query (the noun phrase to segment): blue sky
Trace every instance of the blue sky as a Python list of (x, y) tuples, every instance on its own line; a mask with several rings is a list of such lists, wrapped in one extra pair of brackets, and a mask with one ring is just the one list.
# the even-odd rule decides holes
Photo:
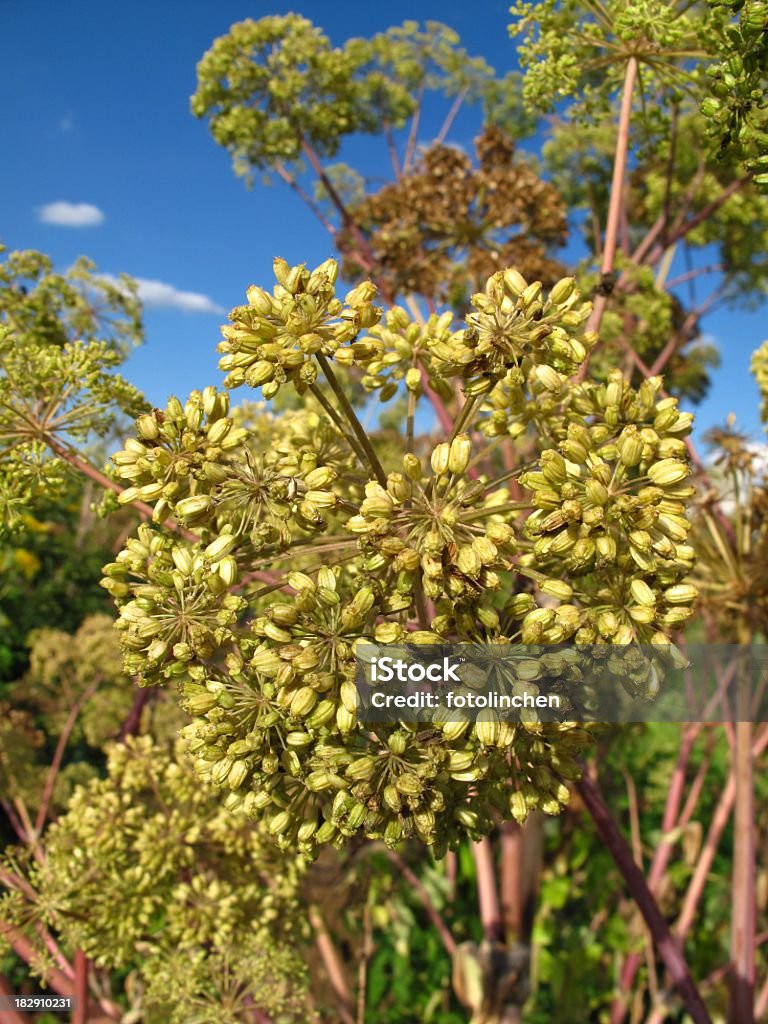
[[(125, 373), (158, 405), (172, 392), (183, 398), (191, 389), (221, 382), (215, 349), (225, 311), (242, 302), (249, 283), (270, 284), (272, 258), (279, 254), (293, 262), (319, 262), (333, 253), (328, 238), (299, 200), (278, 184), (266, 189), (257, 181), (251, 192), (233, 174), (228, 155), (214, 144), (205, 125), (190, 116), (189, 99), (195, 88), (195, 65), (215, 37), (243, 18), (297, 10), (321, 25), (337, 44), (352, 35), (367, 35), (408, 19), (443, 21), (458, 30), (469, 53), (483, 55), (501, 74), (514, 65), (514, 48), (506, 33), (507, 3), (468, 4), (451, 0), (373, 5), (350, 2), (289, 4), (199, 0), (124, 4), (50, 0), (1, 0), (0, 5), (0, 65), (3, 69), (2, 156), (0, 163), (0, 239), (11, 248), (37, 248), (50, 254), (61, 269), (80, 254), (93, 258), (104, 273), (126, 272), (145, 281), (147, 343), (130, 357)], [(700, 429), (721, 421), (729, 411), (737, 412), (739, 425), (759, 436), (757, 391), (747, 373), (750, 352), (766, 337), (762, 313), (736, 314), (717, 312), (704, 325), (720, 345), (723, 361), (708, 399), (699, 408)], [(478, 124), (468, 112), (457, 124), (454, 139), (469, 146)], [(97, 221), (87, 226), (65, 226), (50, 220)], [(90, 205), (94, 210), (49, 207), (61, 203)]]

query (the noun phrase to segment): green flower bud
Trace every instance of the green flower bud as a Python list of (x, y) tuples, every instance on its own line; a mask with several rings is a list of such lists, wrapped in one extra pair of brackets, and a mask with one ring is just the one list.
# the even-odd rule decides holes
[(664, 459), (659, 462), (651, 466), (648, 471), (648, 476), (654, 484), (664, 487), (676, 484), (685, 479), (689, 474), (687, 466), (678, 460), (674, 459)]
[(439, 476), (444, 474), (448, 471), (448, 467), (450, 452), (450, 445), (446, 442), (442, 442), (433, 451), (431, 457), (431, 467), (434, 474)]
[(664, 591), (664, 600), (669, 604), (677, 605), (689, 604), (695, 601), (698, 597), (698, 593), (697, 588), (691, 585), (679, 584), (669, 588)]
[(524, 823), (528, 816), (529, 812), (528, 804), (522, 792), (515, 790), (510, 794), (509, 801), (509, 811), (512, 818), (520, 824)]
[(448, 468), (451, 473), (458, 474), (463, 474), (466, 470), (470, 460), (472, 445), (468, 434), (463, 433), (457, 435), (450, 444), (448, 458)]
[(633, 579), (630, 585), (630, 591), (635, 601), (640, 605), (651, 608), (655, 605), (656, 601), (654, 593), (645, 581), (640, 579)]

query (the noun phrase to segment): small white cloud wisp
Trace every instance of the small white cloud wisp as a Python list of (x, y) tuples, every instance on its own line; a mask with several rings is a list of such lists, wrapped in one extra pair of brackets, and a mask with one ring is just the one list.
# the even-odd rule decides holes
[(105, 221), (105, 215), (97, 206), (89, 203), (73, 203), (66, 201), (56, 201), (42, 206), (37, 213), (39, 221), (46, 224), (57, 226), (78, 228), (99, 226)]
[(136, 278), (138, 285), (138, 295), (146, 307), (163, 308), (173, 308), (189, 313), (224, 313), (223, 309), (207, 296), (201, 293), (181, 290), (167, 283), (155, 280)]
[[(222, 314), (226, 311), (206, 295), (198, 292), (181, 290), (170, 284), (158, 280), (133, 277), (138, 286), (138, 296), (146, 308), (167, 309), (175, 309), (186, 313), (199, 314)], [(110, 274), (102, 274), (101, 278), (119, 288), (120, 282), (118, 278)]]

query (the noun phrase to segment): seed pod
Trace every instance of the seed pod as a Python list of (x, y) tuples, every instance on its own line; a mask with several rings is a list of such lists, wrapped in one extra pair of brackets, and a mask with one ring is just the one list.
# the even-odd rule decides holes
[(539, 586), (541, 592), (559, 599), (563, 601), (570, 601), (573, 595), (573, 588), (564, 581), (552, 579), (546, 579)]
[(216, 562), (232, 552), (238, 544), (238, 537), (232, 534), (222, 534), (207, 546), (204, 551), (205, 555), (213, 562)]
[(455, 717), (442, 722), (442, 732), (447, 742), (453, 742), (459, 738), (466, 730), (469, 723), (467, 719)]
[(389, 750), (396, 756), (401, 756), (405, 752), (407, 745), (407, 736), (403, 731), (398, 731), (392, 734), (391, 734), (387, 742)]
[(280, 811), (268, 821), (268, 830), (271, 835), (276, 836), (284, 834), (291, 827), (291, 814), (287, 811)]
[(177, 505), (175, 510), (177, 517), (186, 523), (191, 525), (204, 522), (208, 517), (211, 510), (211, 498), (207, 495), (201, 494), (182, 499)]
[(513, 819), (520, 824), (524, 823), (528, 816), (529, 812), (528, 804), (522, 792), (516, 790), (510, 794), (509, 801), (509, 811)]
[(687, 466), (683, 463), (676, 459), (664, 459), (648, 468), (648, 476), (653, 483), (663, 487), (669, 486), (679, 483), (689, 475)]
[[(527, 290), (528, 284), (521, 274), (515, 268), (510, 268), (503, 272), (503, 280), (506, 287), (515, 297), (520, 296)], [(489, 281), (489, 286), (493, 279), (492, 277)]]
[(656, 601), (654, 593), (645, 581), (640, 579), (633, 579), (630, 585), (630, 591), (635, 601), (639, 604), (647, 608), (651, 608), (655, 605)]
[(480, 743), (486, 746), (495, 746), (499, 738), (500, 726), (499, 718), (496, 712), (491, 709), (485, 709), (479, 712), (475, 724), (475, 733)]
[(403, 465), (406, 473), (413, 481), (418, 481), (422, 478), (423, 472), (421, 461), (417, 456), (411, 453), (408, 453), (403, 456)]
[(336, 723), (341, 733), (346, 734), (352, 731), (355, 727), (357, 722), (356, 715), (342, 706), (337, 709), (336, 716)]
[(384, 803), (390, 811), (396, 814), (400, 813), (402, 807), (402, 803), (397, 789), (394, 785), (390, 784), (384, 788), (382, 796)]
[(297, 730), (288, 733), (285, 737), (285, 742), (290, 746), (300, 748), (308, 745), (312, 742), (312, 738), (310, 734), (304, 731)]
[(249, 769), (246, 761), (238, 760), (233, 765), (229, 773), (227, 780), (229, 786), (231, 790), (237, 790), (243, 785), (247, 778), (249, 773)]
[(551, 366), (544, 364), (536, 367), (535, 375), (538, 381), (543, 385), (545, 389), (555, 394), (559, 393), (562, 387), (562, 379), (560, 374)]
[(245, 383), (250, 387), (256, 388), (265, 385), (272, 381), (275, 375), (275, 368), (273, 364), (265, 360), (261, 360), (256, 362), (245, 371)]
[(458, 474), (463, 474), (466, 470), (469, 464), (472, 445), (468, 434), (462, 432), (454, 438), (450, 445), (448, 459), (448, 468), (451, 473)]
[[(452, 774), (468, 770), (472, 765), (476, 755), (470, 750), (454, 751), (449, 752), (449, 770)], [(463, 722), (464, 727), (469, 723)]]
[(318, 700), (318, 696), (315, 690), (310, 686), (304, 686), (294, 693), (290, 703), (290, 714), (295, 717), (305, 717), (310, 714), (316, 705)]
[(348, 766), (345, 773), (348, 778), (354, 781), (365, 781), (371, 778), (375, 771), (376, 767), (376, 759), (369, 755), (358, 758)]
[(448, 469), (450, 450), (450, 445), (446, 442), (441, 442), (433, 451), (431, 457), (431, 467), (435, 475), (442, 475), (446, 473)]
[(695, 601), (698, 596), (697, 588), (691, 585), (679, 584), (669, 588), (664, 591), (664, 599), (668, 604), (679, 605), (689, 604)]
[(460, 549), (457, 558), (456, 563), (459, 571), (470, 577), (475, 578), (479, 575), (482, 567), (482, 563), (479, 556), (473, 546), (465, 546)]
[(155, 440), (159, 435), (159, 427), (154, 415), (150, 414), (145, 414), (136, 419), (136, 426), (138, 434), (145, 440)]
[(189, 713), (194, 716), (204, 716), (213, 708), (217, 706), (218, 698), (216, 694), (205, 692), (186, 698), (183, 702), (184, 706)]
[(318, 829), (315, 836), (316, 840), (320, 845), (332, 841), (337, 837), (338, 831), (335, 825), (330, 821), (325, 821)]
[(465, 828), (470, 830), (477, 829), (480, 823), (480, 819), (478, 813), (474, 810), (465, 806), (458, 806), (454, 812), (456, 818)]
[(408, 391), (416, 395), (420, 395), (423, 389), (421, 374), (420, 370), (416, 367), (412, 367), (407, 370), (405, 377), (405, 384)]
[(419, 796), (423, 789), (420, 779), (414, 773), (404, 773), (399, 775), (395, 782), (395, 786), (399, 792), (405, 795)]
[(273, 301), (271, 296), (263, 289), (257, 286), (250, 286), (246, 292), (247, 299), (250, 306), (261, 316), (267, 316), (272, 312), (273, 306)]
[(566, 277), (558, 281), (553, 287), (550, 292), (550, 300), (553, 305), (561, 305), (567, 302), (571, 297), (575, 291), (575, 279), (572, 277)]

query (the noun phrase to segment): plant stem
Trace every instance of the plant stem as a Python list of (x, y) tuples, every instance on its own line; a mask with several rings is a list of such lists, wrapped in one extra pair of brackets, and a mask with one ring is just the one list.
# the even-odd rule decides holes
[(444, 141), (469, 91), (468, 86), (464, 86), (457, 95), (445, 119), (435, 140), (435, 145), (441, 145)]
[(315, 384), (310, 386), (310, 391), (332, 420), (352, 449), (364, 468), (367, 464), (367, 455), (359, 444), (356, 437), (350, 434), (344, 422), (338, 413), (331, 404), (318, 386)]
[[(601, 268), (601, 275), (613, 274), (623, 202), (629, 142), (630, 122), (634, 88), (637, 75), (637, 59), (631, 56), (627, 64), (623, 88), (609, 205)], [(607, 300), (604, 294), (597, 296), (593, 310), (587, 325), (588, 331), (598, 331), (601, 323)]]
[[(736, 722), (734, 760), (735, 796), (733, 874), (732, 880), (731, 977), (731, 993), (728, 1018), (729, 1024), (754, 1024), (755, 954), (756, 921), (755, 916), (755, 832), (752, 748), (752, 724), (747, 720)], [(747, 710), (746, 680), (739, 680), (739, 718), (744, 717)]]
[[(28, 1018), (15, 1010), (6, 1009), (4, 1012), (6, 1016), (6, 1024), (28, 1024)], [(15, 995), (14, 991), (5, 974), (0, 974), (0, 996), (9, 997)]]
[(74, 959), (75, 981), (75, 997), (77, 1001), (71, 1024), (87, 1024), (88, 1016), (88, 962), (84, 952), (78, 948), (75, 952)]
[(479, 906), (484, 938), (491, 941), (503, 941), (503, 929), (493, 856), (493, 848), (489, 837), (485, 836), (479, 841), (472, 843), (472, 850), (476, 868), (478, 897)]
[(596, 781), (591, 778), (585, 765), (583, 775), (576, 785), (586, 808), (593, 819), (601, 839), (613, 858), (647, 924), (657, 950), (667, 969), (694, 1024), (711, 1024), (711, 1018), (690, 973), (686, 960), (674, 939), (642, 872), (635, 862), (631, 849), (615, 822)]
[(47, 775), (40, 805), (34, 827), (35, 836), (39, 837), (45, 823), (55, 782), (70, 735), (81, 710), (96, 691), (101, 680), (97, 677), (84, 692), (72, 707), (63, 727), (57, 743), (53, 758)]
[(453, 957), (456, 951), (457, 943), (446, 923), (434, 905), (428, 891), (416, 874), (396, 850), (387, 849), (386, 854), (419, 898), (429, 918), (439, 935), (448, 954)]
[(345, 393), (325, 356), (318, 352), (317, 358), (329, 384), (334, 393), (345, 416), (367, 458), (369, 465), (380, 484), (386, 488), (386, 476), (377, 455), (363, 426), (360, 422)]
[(322, 960), (332, 988), (336, 997), (339, 1016), (343, 1024), (355, 1024), (355, 1019), (352, 1012), (353, 1002), (340, 957), (317, 906), (311, 905), (308, 910), (308, 917), (315, 934), (315, 944)]
[(450, 433), (448, 440), (450, 442), (462, 431), (469, 421), (473, 412), (478, 404), (479, 396), (470, 396), (463, 404)]

